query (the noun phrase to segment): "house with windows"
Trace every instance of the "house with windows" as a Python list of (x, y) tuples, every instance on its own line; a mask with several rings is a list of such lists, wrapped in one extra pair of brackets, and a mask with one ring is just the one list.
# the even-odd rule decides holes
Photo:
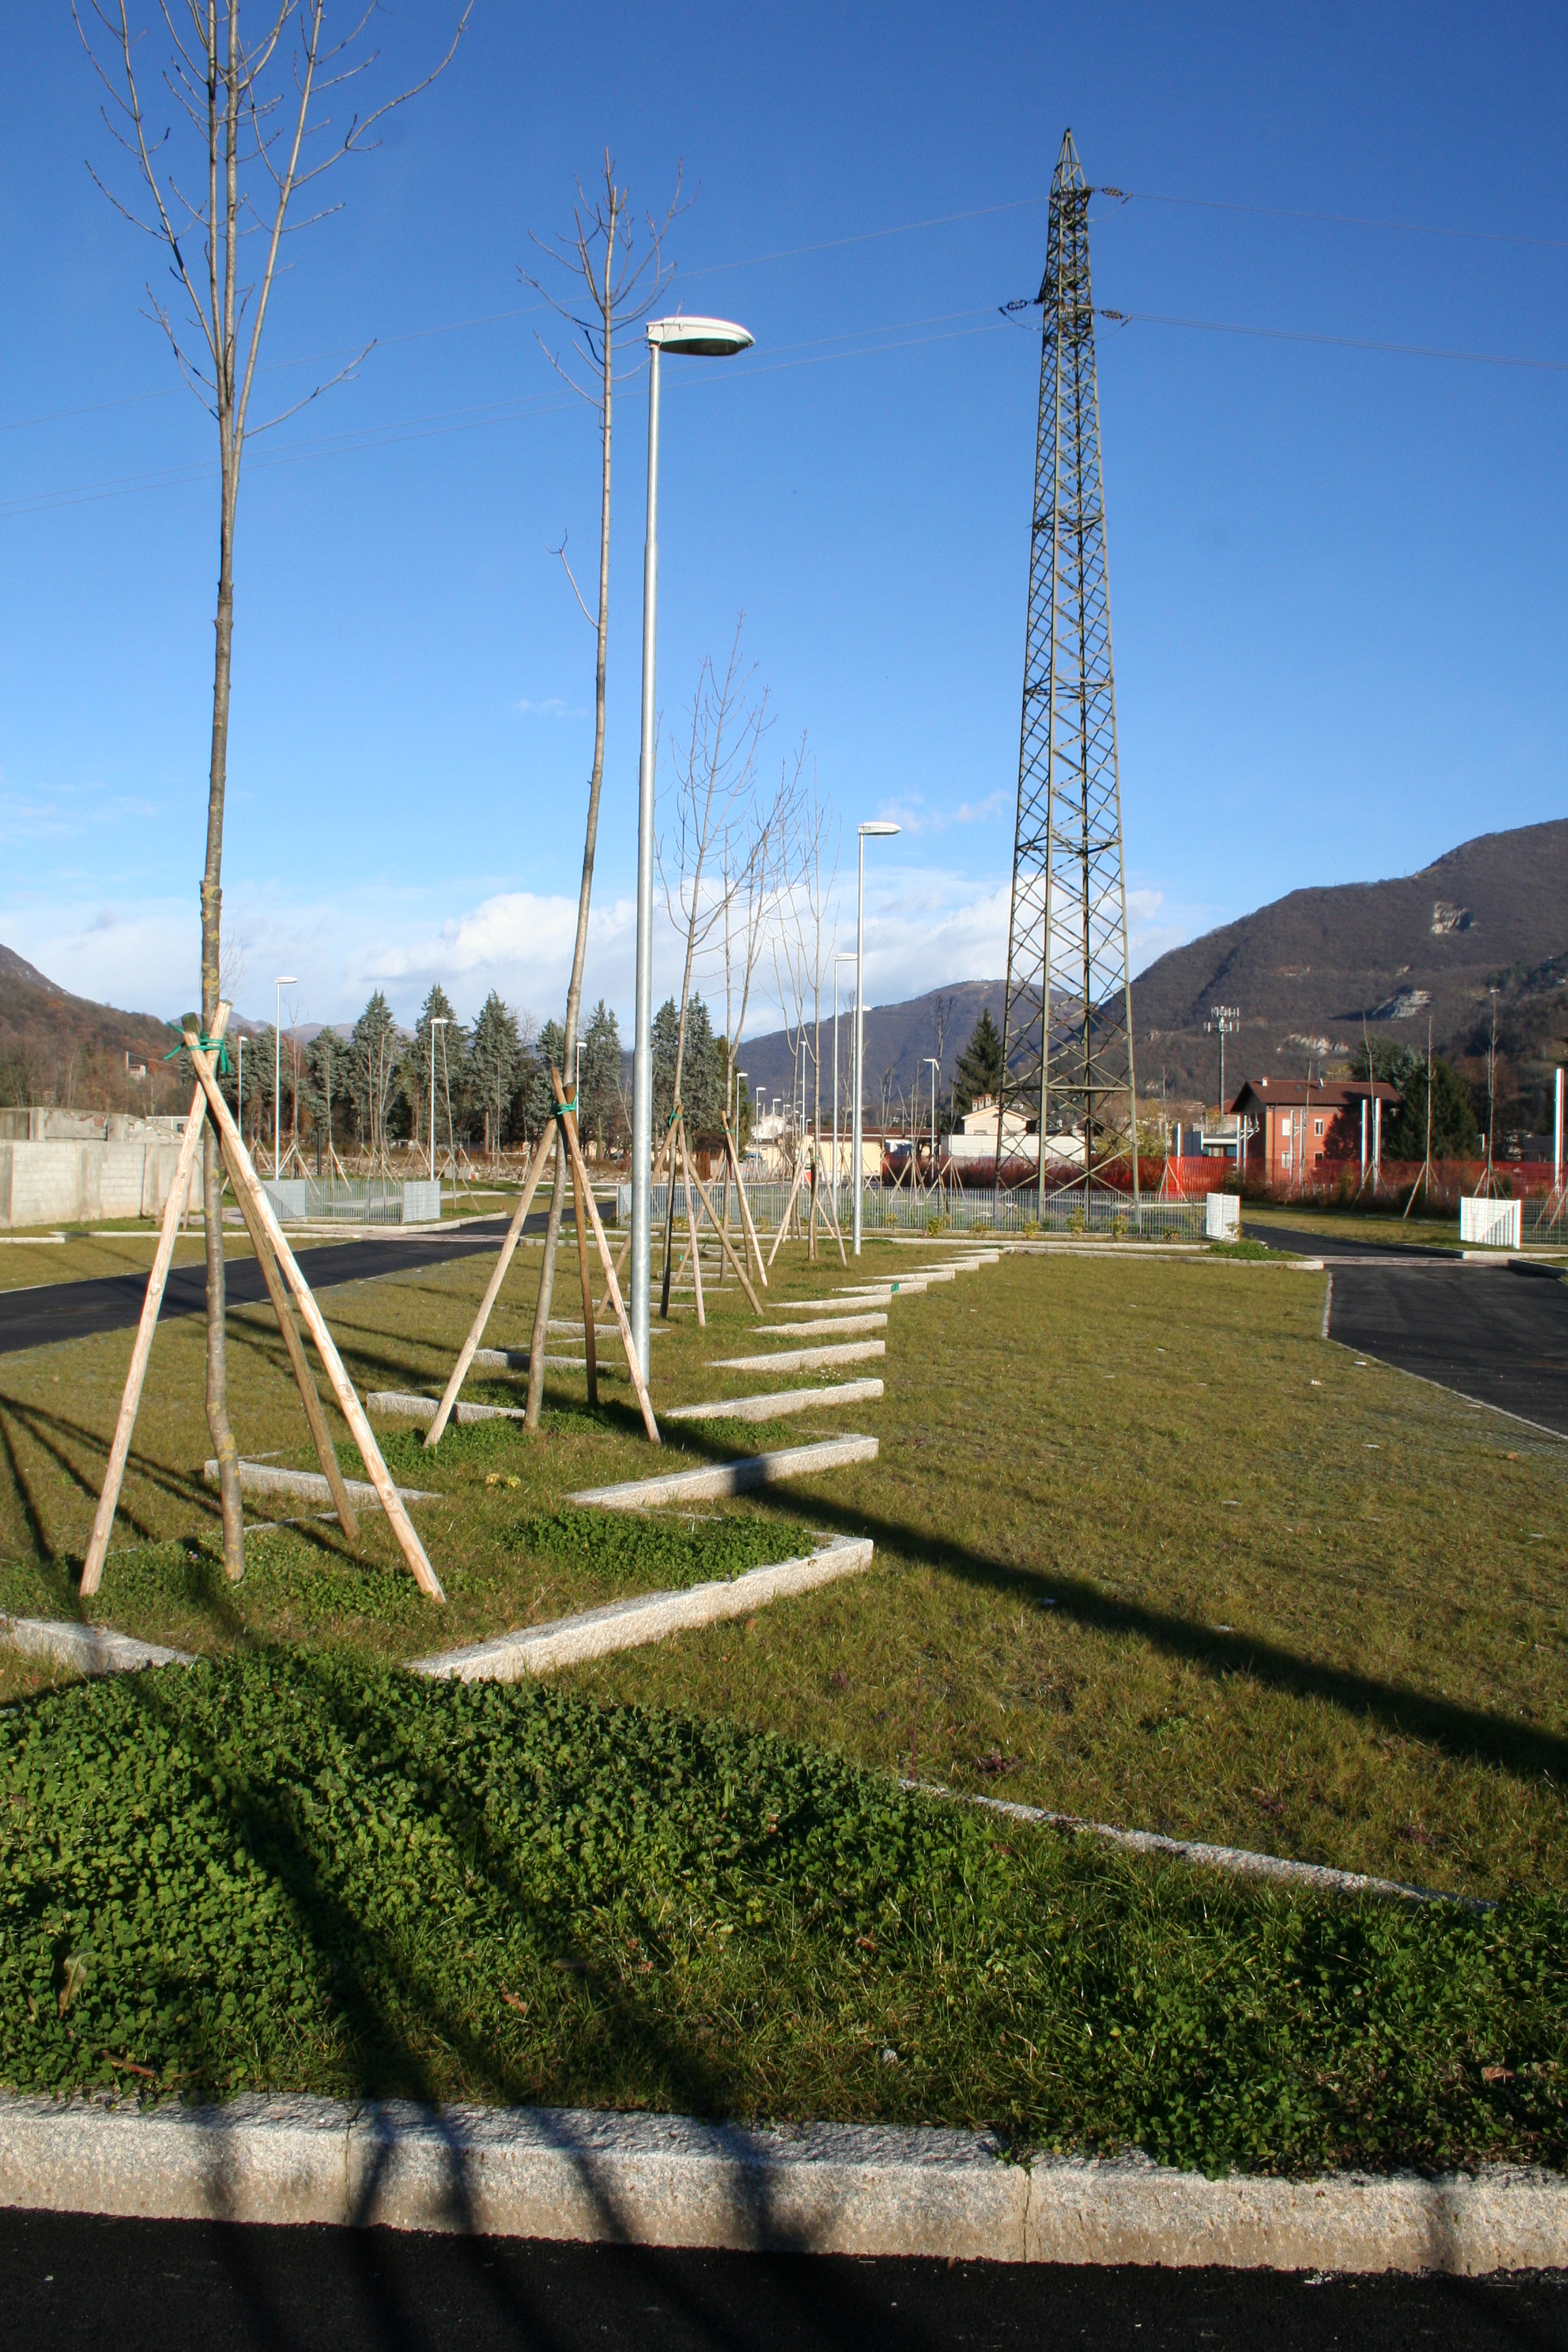
[(1398, 1089), (1386, 1081), (1267, 1077), (1245, 1082), (1229, 1107), (1246, 1143), (1241, 1164), (1247, 1176), (1271, 1188), (1331, 1176), (1342, 1165), (1365, 1166), (1382, 1158), (1382, 1127), (1399, 1102)]

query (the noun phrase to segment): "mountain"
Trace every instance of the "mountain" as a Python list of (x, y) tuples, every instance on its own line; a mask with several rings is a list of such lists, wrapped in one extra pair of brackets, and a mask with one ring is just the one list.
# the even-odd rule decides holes
[[(0, 945), (0, 1104), (52, 1102), (80, 1109), (171, 1108), (172, 1073), (164, 1068), (161, 1058), (177, 1040), (174, 1028), (154, 1014), (128, 1012), (78, 997), (59, 986), (14, 951)], [(133, 1066), (145, 1064), (148, 1076), (128, 1080), (124, 1059), (128, 1052)]]
[[(938, 1053), (937, 1019), (939, 1004), (943, 1010), (940, 1095), (950, 1089), (955, 1062), (986, 1004), (1000, 1026), (1003, 1006), (1003, 983), (1000, 980), (961, 982), (895, 1004), (866, 1008), (865, 1040), (868, 1117), (886, 1087), (890, 1117), (897, 1118), (900, 1097), (907, 1106), (918, 1088), (920, 1101), (929, 1104), (930, 1074), (924, 1058)], [(792, 1064), (785, 1032), (780, 1030), (744, 1039), (740, 1059), (753, 1095), (789, 1096)], [(841, 999), (838, 1052), (841, 1118), (847, 1123), (853, 1046), (853, 1016)], [(823, 1118), (830, 1121), (833, 1051), (830, 1003), (822, 1027)]]
[(1227, 1092), (1244, 1077), (1347, 1061), (1363, 1037), (1426, 1047), (1429, 1020), (1437, 1050), (1473, 1058), (1479, 1028), (1489, 1027), (1491, 984), (1498, 984), (1516, 1010), (1560, 984), (1551, 968), (1568, 948), (1568, 819), (1477, 836), (1411, 876), (1370, 883), (1300, 889), (1160, 958), (1133, 984), (1140, 1091), (1158, 1092), (1163, 1076), (1172, 1095), (1215, 1100), (1217, 1093), (1217, 1038), (1203, 1031), (1215, 1004), (1237, 1007), (1240, 1028), (1226, 1043)]
[[(1499, 1105), (1510, 1104), (1510, 1118), (1539, 1133), (1548, 1126), (1552, 1063), (1568, 1057), (1568, 819), (1478, 836), (1411, 876), (1369, 883), (1300, 889), (1156, 960), (1132, 984), (1140, 1094), (1194, 1104), (1218, 1098), (1218, 1038), (1204, 1029), (1216, 1004), (1237, 1007), (1240, 1026), (1226, 1042), (1226, 1093), (1248, 1077), (1345, 1065), (1368, 1035), (1374, 1043), (1426, 1046), (1429, 1019), (1436, 1049), (1455, 1063), (1484, 1098), (1496, 985)], [(977, 980), (866, 1013), (868, 1109), (888, 1077), (893, 1102), (930, 1084), (922, 1058), (936, 1050), (934, 1013), (939, 995), (955, 1004), (944, 1038), (944, 1079), (985, 1003), (1001, 1025), (1003, 983)], [(784, 1031), (746, 1040), (742, 1059), (756, 1092), (788, 1094), (791, 1064)], [(847, 1099), (851, 1024), (844, 1018), (840, 1040), (840, 1100)], [(831, 1032), (823, 1038), (825, 1088), (831, 1070)]]

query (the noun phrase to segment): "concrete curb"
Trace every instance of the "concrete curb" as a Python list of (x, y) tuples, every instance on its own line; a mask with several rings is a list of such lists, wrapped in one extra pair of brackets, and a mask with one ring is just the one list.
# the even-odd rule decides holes
[(99, 1675), (172, 1665), (188, 1666), (197, 1662), (191, 1654), (138, 1640), (105, 1627), (61, 1621), (38, 1621), (0, 1613), (0, 1646), (22, 1655), (65, 1664), (86, 1675)]
[(685, 1590), (635, 1596), (572, 1616), (411, 1662), (409, 1670), (438, 1679), (515, 1681), (661, 1640), (670, 1634), (746, 1615), (777, 1600), (796, 1595), (870, 1567), (875, 1548), (869, 1538), (839, 1538), (807, 1555)]
[[(325, 1474), (279, 1469), (242, 1458), (237, 1465), (241, 1492), (268, 1496), (274, 1495), (330, 1506), (333, 1501)], [(352, 1504), (362, 1509), (374, 1510), (381, 1508), (380, 1496), (369, 1481), (344, 1480), (344, 1489)], [(397, 1493), (405, 1505), (442, 1499), (436, 1492), (397, 1488)], [(216, 1457), (204, 1463), (204, 1478), (210, 1486), (218, 1485), (219, 1468)]]
[(804, 1388), (665, 1409), (662, 1418), (667, 1422), (731, 1419), (745, 1422), (763, 1422), (816, 1408), (826, 1408), (880, 1400), (885, 1392), (882, 1380), (869, 1377), (816, 1388)]
[(796, 1324), (759, 1324), (754, 1327), (757, 1336), (804, 1338), (838, 1332), (856, 1334), (886, 1329), (889, 1318), (886, 1312), (852, 1312), (825, 1316), (822, 1319)]
[(864, 1339), (839, 1345), (827, 1345), (713, 1360), (712, 1368), (748, 1372), (792, 1371), (825, 1369), (842, 1364), (884, 1358), (887, 1345), (883, 1339)]
[[(483, 1370), (528, 1370), (531, 1353), (529, 1349), (513, 1350), (479, 1348), (471, 1360), (472, 1368)], [(543, 1360), (547, 1370), (569, 1369), (586, 1370), (586, 1358), (547, 1354)]]
[(901, 1777), (899, 1785), (911, 1794), (969, 1806), (1033, 1826), (1090, 1836), (1130, 1852), (1174, 1859), (1237, 1875), (1258, 1877), (1313, 1891), (1352, 1895), (1370, 1895), (1430, 1904), (1451, 1904), (1484, 1911), (1496, 1907), (1488, 1898), (1440, 1891), (1315, 1864), (1150, 1832), (1125, 1829), (1090, 1820)]
[(714, 1499), (823, 1470), (877, 1459), (879, 1439), (857, 1433), (697, 1468), (576, 1492), (564, 1499), (574, 1504), (620, 1509), (652, 1507), (677, 1501)]
[(26, 2209), (164, 2219), (363, 2226), (563, 2241), (1044, 2263), (1484, 2274), (1568, 2263), (1568, 2185), (1562, 2177), (1506, 2167), (1438, 2178), (1209, 2179), (1161, 2168), (1145, 2159), (1008, 2161), (991, 2137), (950, 2129), (818, 2124), (756, 2129), (664, 2116), (345, 2103), (278, 2095), (245, 2097), (219, 2109), (133, 2108), (38, 2098), (0, 2097), (0, 2204)]
[[(416, 1394), (392, 1391), (371, 1391), (365, 1396), (366, 1410), (383, 1418), (396, 1417), (425, 1423), (433, 1422), (437, 1407), (437, 1400)], [(526, 1409), (469, 1403), (460, 1401), (455, 1405), (453, 1418), (462, 1425), (497, 1419), (522, 1421)]]

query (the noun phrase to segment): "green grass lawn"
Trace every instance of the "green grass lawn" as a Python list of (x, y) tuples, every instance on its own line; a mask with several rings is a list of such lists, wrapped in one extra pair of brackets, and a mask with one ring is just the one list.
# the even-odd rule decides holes
[[(61, 1226), (40, 1228), (39, 1232), (64, 1232), (64, 1244), (30, 1243), (26, 1247), (12, 1240), (0, 1248), (0, 1291), (126, 1275), (138, 1276), (144, 1281), (151, 1267), (159, 1233), (156, 1221), (116, 1221), (114, 1231)], [(204, 1263), (204, 1242), (199, 1226), (176, 1241), (174, 1263), (178, 1267)], [(226, 1233), (226, 1256), (231, 1259), (252, 1255), (248, 1239), (242, 1230)]]
[[(782, 1558), (826, 1530), (874, 1537), (872, 1573), (702, 1633), (578, 1670), (583, 1692), (728, 1718), (866, 1765), (1120, 1823), (1255, 1847), (1469, 1893), (1568, 1887), (1568, 1843), (1558, 1791), (1567, 1761), (1562, 1448), (1319, 1339), (1323, 1279), (1275, 1265), (1018, 1258), (892, 1305), (886, 1361), (883, 1402), (763, 1428), (668, 1423), (668, 1465), (858, 1426), (880, 1433), (881, 1460), (698, 1515), (689, 1527), (751, 1528)], [(607, 1347), (603, 1404), (587, 1412), (581, 1374), (551, 1375), (547, 1427), (534, 1440), (502, 1423), (454, 1433), (432, 1458), (405, 1429), (389, 1440), (399, 1477), (441, 1491), (416, 1517), (452, 1604), (436, 1612), (414, 1591), (381, 1524), (368, 1517), (357, 1561), (323, 1520), (257, 1537), (245, 1585), (230, 1589), (215, 1568), (215, 1500), (201, 1484), (200, 1328), (189, 1321), (161, 1333), (121, 1522), (94, 1613), (128, 1629), (214, 1653), (289, 1641), (390, 1661), (681, 1577), (666, 1554), (574, 1553), (541, 1535), (574, 1488), (655, 1467)], [(0, 1608), (69, 1614), (131, 1335), (0, 1360)], [(327, 1309), (358, 1384), (437, 1391), (487, 1270), (478, 1260), (330, 1292)], [(311, 1464), (279, 1346), (259, 1309), (238, 1312), (231, 1342), (236, 1423), (245, 1452)], [(689, 1307), (653, 1342), (658, 1405), (771, 1383), (712, 1370), (712, 1360), (761, 1343), (731, 1282), (700, 1333)], [(536, 1253), (524, 1252), (490, 1338), (526, 1342)], [(780, 1259), (771, 1298), (826, 1297), (841, 1273)], [(906, 1270), (925, 1253), (868, 1244), (863, 1271)], [(11, 1663), (0, 1693), (37, 1687), (38, 1674)], [(578, 1313), (574, 1269), (563, 1265), (557, 1311)], [(517, 1396), (521, 1381), (469, 1391)]]
[(824, 1752), (692, 1716), (604, 1707), (540, 1686), (430, 1685), (337, 1653), (262, 1656), (97, 1684), (0, 1711), (0, 2082), (19, 2089), (211, 2096), (267, 2088), (659, 2109), (752, 2118), (814, 2116), (994, 2126), (1016, 2148), (1124, 2149), (1215, 2170), (1458, 2165), (1495, 2156), (1563, 2163), (1568, 1956), (1561, 1902), (1521, 1895), (1497, 1911), (1284, 1897), (920, 1800)]
[[(607, 1346), (603, 1403), (589, 1412), (581, 1374), (551, 1374), (545, 1429), (455, 1429), (431, 1456), (407, 1423), (385, 1425), (395, 1474), (439, 1494), (417, 1517), (451, 1605), (425, 1602), (374, 1517), (355, 1559), (331, 1522), (258, 1528), (239, 1588), (218, 1572), (195, 1322), (163, 1330), (97, 1616), (211, 1654), (200, 1668), (42, 1691), (38, 1672), (0, 1662), (0, 2080), (202, 2095), (259, 2087), (992, 2125), (1018, 2147), (1124, 2147), (1211, 2168), (1565, 2160), (1563, 1451), (1320, 1339), (1323, 1280), (1281, 1265), (1130, 1259), (1011, 1259), (890, 1306), (881, 1403), (774, 1426), (668, 1424), (668, 1465), (856, 1425), (881, 1433), (881, 1460), (734, 1505), (599, 1523), (564, 1500), (574, 1487), (656, 1467)], [(131, 1336), (0, 1360), (0, 1607), (68, 1614)], [(491, 1629), (807, 1549), (818, 1530), (874, 1536), (872, 1573), (539, 1687), (431, 1685), (395, 1671), (399, 1659)], [(900, 1792), (899, 1773), (1131, 1825), (1156, 1827), (1504, 1898), (1493, 1912), (1277, 1894)], [(479, 1259), (329, 1292), (325, 1307), (359, 1387), (437, 1391), (489, 1267)], [(731, 1282), (700, 1332), (688, 1302), (653, 1343), (657, 1405), (784, 1383), (712, 1369), (762, 1343)], [(244, 1451), (311, 1465), (277, 1335), (249, 1308), (231, 1324), (232, 1406)], [(524, 1251), (489, 1339), (526, 1344), (537, 1252)], [(769, 1300), (828, 1297), (844, 1275), (781, 1256)], [(868, 1244), (861, 1273), (909, 1273), (928, 1252)], [(574, 1266), (563, 1263), (556, 1314), (580, 1313)]]

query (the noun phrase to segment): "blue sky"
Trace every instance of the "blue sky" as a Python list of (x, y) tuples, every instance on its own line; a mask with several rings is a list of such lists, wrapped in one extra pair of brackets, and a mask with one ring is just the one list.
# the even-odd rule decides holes
[[(1038, 286), (1051, 166), (1070, 122), (1089, 179), (1138, 194), (1093, 210), (1096, 300), (1125, 311), (1286, 333), (1101, 324), (1100, 381), (1134, 962), (1294, 887), (1409, 871), (1473, 833), (1563, 814), (1568, 563), (1568, 20), (1554, 7), (1140, 6), (537, 11), (480, 0), (455, 64), (333, 187), (343, 211), (299, 238), (268, 328), (268, 387), (283, 405), (323, 373), (316, 355), (381, 339), (361, 373), (251, 449), (241, 495), (226, 903), (243, 1011), (269, 1014), (274, 972), (294, 971), (299, 1018), (350, 1018), (378, 984), (405, 1017), (437, 978), (468, 1014), (491, 985), (543, 1018), (563, 997), (591, 743), (592, 639), (550, 549), (562, 538), (591, 571), (597, 495), (595, 425), (550, 372), (521, 268), (609, 145), (637, 205), (663, 210), (681, 163), (691, 204), (671, 236), (676, 299), (744, 320), (758, 340), (746, 361), (668, 369), (661, 499), (660, 698), (668, 729), (740, 613), (775, 717), (769, 756), (806, 730), (850, 854), (857, 818), (893, 814), (909, 828), (872, 862), (868, 992), (877, 1001), (999, 969), (1005, 950), (1038, 360), (1037, 312), (1009, 323), (996, 307)], [(110, 211), (84, 167), (110, 156), (68, 7), (50, 0), (12, 26), (0, 169), (5, 339), (0, 352), (0, 939), (81, 992), (174, 1013), (195, 999), (216, 551), (213, 434), (140, 308), (155, 250)], [(646, 398), (640, 376), (623, 388), (616, 444), (607, 773), (588, 986), (630, 1013)], [(437, 0), (413, 0), (381, 21), (384, 89), (427, 65), (452, 17)], [(1343, 347), (1359, 341), (1537, 359), (1534, 368)]]

